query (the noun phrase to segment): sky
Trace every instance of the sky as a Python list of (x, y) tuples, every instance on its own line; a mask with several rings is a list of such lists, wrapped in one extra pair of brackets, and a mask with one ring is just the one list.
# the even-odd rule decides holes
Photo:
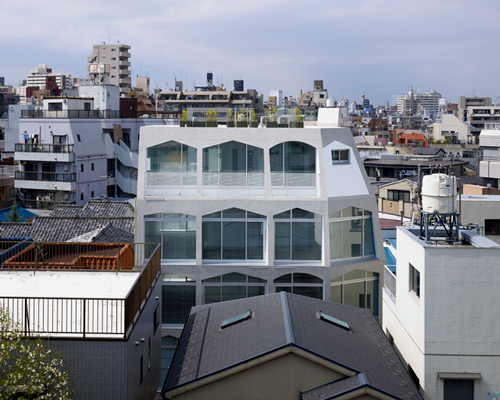
[(214, 74), (214, 82), (233, 90), (233, 79), (244, 79), (246, 89), (256, 89), (267, 98), (271, 89), (282, 89), (285, 96), (298, 96), (300, 92), (312, 90), (314, 80), (322, 79), (330, 98), (358, 101), (362, 93), (374, 104), (396, 103), (398, 95), (407, 93), (410, 88), (424, 92), (436, 89), (450, 102), (457, 102), (459, 95), (500, 97), (500, 32), (497, 27), (500, 20), (500, 0), (263, 0), (53, 0), (46, 2), (35, 0), (2, 1), (0, 8), (2, 38), (0, 62), (0, 76), (4, 76), (6, 83), (15, 86), (38, 64), (49, 64), (55, 72), (69, 72), (74, 77), (86, 77), (87, 58), (91, 53), (93, 44), (118, 42), (130, 45), (133, 84), (137, 75), (151, 77), (151, 87), (166, 90), (174, 87), (174, 79), (183, 80), (185, 90), (204, 85), (208, 71)]

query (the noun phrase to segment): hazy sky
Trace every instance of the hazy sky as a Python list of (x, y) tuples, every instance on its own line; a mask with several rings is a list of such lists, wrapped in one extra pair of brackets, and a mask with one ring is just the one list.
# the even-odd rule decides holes
[(330, 98), (358, 100), (362, 92), (376, 105), (388, 100), (393, 104), (396, 95), (406, 93), (411, 86), (422, 91), (436, 90), (452, 102), (457, 102), (458, 95), (500, 97), (500, 0), (236, 0), (53, 0), (45, 2), (37, 0), (4, 0), (0, 7), (2, 40), (0, 64), (0, 76), (4, 76), (7, 84), (16, 85), (38, 64), (46, 63), (52, 66), (54, 72), (69, 72), (75, 77), (86, 76), (87, 60), (94, 44), (119, 42), (131, 46), (132, 76), (149, 74), (153, 88), (166, 89), (173, 86), (175, 78), (183, 80), (185, 89), (205, 84), (207, 71), (213, 72), (215, 83), (223, 83), (232, 90), (234, 79), (244, 79), (246, 88), (255, 88), (267, 98), (270, 89), (282, 89), (285, 95), (297, 96), (300, 90), (311, 90), (315, 79), (322, 79)]

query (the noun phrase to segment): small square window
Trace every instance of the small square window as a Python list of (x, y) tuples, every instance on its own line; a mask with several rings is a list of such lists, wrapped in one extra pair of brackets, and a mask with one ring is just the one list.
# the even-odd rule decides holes
[(420, 272), (411, 264), (409, 264), (409, 291), (414, 292), (417, 297), (420, 297)]
[(346, 164), (350, 162), (349, 157), (349, 151), (350, 150), (347, 149), (343, 150), (332, 150), (332, 163), (335, 164)]

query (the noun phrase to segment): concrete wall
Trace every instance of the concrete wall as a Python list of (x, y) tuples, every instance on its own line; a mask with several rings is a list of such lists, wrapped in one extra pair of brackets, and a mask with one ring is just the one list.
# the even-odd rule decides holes
[(500, 244), (500, 235), (485, 235), (484, 227), (485, 227), (485, 219), (500, 219), (500, 196), (496, 195), (486, 195), (464, 196), (463, 194), (461, 201), (461, 222), (464, 226), (470, 223), (478, 224), (480, 228), (480, 232), (489, 239)]
[[(500, 303), (497, 295), (500, 278), (498, 267), (499, 248), (478, 248), (468, 245), (438, 245), (426, 244), (404, 229), (399, 227), (397, 239), (397, 276), (396, 305), (387, 295), (383, 295), (384, 315), (383, 328), (393, 336), (395, 345), (406, 361), (416, 373), (425, 392), (425, 399), (441, 399), (443, 394), (443, 380), (438, 378), (438, 373), (456, 374), (460, 373), (481, 374), (482, 379), (475, 383), (474, 398), (488, 398), (488, 392), (500, 392), (500, 378), (497, 372), (500, 368), (499, 336), (500, 322), (491, 311), (496, 309)], [(420, 298), (416, 297), (409, 289), (408, 263), (410, 263), (420, 271)]]
[[(295, 354), (290, 353), (280, 357), (225, 377), (216, 381), (192, 390), (181, 395), (173, 396), (172, 399), (186, 400), (227, 399), (251, 400), (258, 399), (269, 399), (298, 400), (301, 391), (305, 391), (341, 378), (344, 376), (326, 367)], [(238, 388), (238, 393), (234, 392), (234, 388)]]

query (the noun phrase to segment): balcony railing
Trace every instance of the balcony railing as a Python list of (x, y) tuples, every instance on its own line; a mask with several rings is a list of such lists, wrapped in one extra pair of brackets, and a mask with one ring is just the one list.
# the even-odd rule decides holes
[[(35, 243), (2, 263), (1, 269), (12, 268), (13, 263), (24, 263), (19, 269), (34, 269), (36, 264), (33, 258), (46, 259), (44, 269), (61, 269), (64, 263), (67, 270), (75, 271), (88, 269), (90, 264), (94, 264), (98, 270), (98, 257), (114, 257), (102, 252), (114, 253), (117, 271), (139, 272), (139, 276), (128, 293), (124, 298), (40, 297), (22, 297), (0, 296), (0, 307), (7, 311), (12, 319), (26, 335), (95, 338), (127, 339), (136, 323), (160, 275), (161, 265), (159, 246), (155, 244), (99, 244), (77, 243)], [(85, 260), (85, 267), (68, 262), (73, 257)], [(41, 269), (41, 262), (36, 268)], [(109, 271), (110, 267), (101, 268)], [(48, 288), (48, 294), (53, 290)]]
[(385, 265), (384, 272), (384, 286), (387, 290), (391, 296), (393, 301), (395, 302), (396, 300), (396, 290), (397, 282), (396, 275), (392, 272)]
[(20, 152), (35, 152), (56, 153), (74, 153), (74, 144), (33, 144), (15, 143), (15, 151)]
[(76, 173), (72, 172), (73, 173), (66, 173), (46, 172), (16, 171), (15, 176), (16, 180), (41, 181), (67, 182), (76, 182)]

